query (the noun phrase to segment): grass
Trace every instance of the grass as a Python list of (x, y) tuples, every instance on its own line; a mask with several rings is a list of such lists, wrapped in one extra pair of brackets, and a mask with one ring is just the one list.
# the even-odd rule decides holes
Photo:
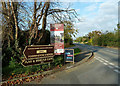
[(81, 53), (81, 50), (79, 48), (75, 48), (74, 51), (74, 55), (77, 55)]
[(80, 53), (79, 51), (78, 53), (74, 53), (74, 56), (81, 54)]
[[(76, 55), (80, 54), (81, 50), (78, 48), (74, 48), (74, 55)], [(76, 46), (74, 44), (70, 45), (66, 43), (65, 46), (65, 48), (72, 47)]]

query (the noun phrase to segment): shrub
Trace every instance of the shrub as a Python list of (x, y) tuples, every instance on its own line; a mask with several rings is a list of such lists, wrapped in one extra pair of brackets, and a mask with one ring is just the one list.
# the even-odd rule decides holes
[(78, 48), (75, 48), (74, 51), (74, 53), (78, 53), (82, 51)]
[(54, 59), (54, 66), (56, 66), (62, 64), (63, 64), (64, 60), (64, 55), (59, 55), (61, 56), (55, 56)]

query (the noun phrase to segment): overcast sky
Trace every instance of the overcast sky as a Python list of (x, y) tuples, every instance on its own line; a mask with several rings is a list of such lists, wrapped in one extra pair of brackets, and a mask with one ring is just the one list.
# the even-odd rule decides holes
[(116, 26), (118, 23), (118, 2), (115, 2), (106, 1), (102, 2), (72, 2), (72, 4), (73, 4), (71, 8), (72, 8), (76, 9), (78, 14), (79, 14), (79, 18), (81, 19), (81, 22), (77, 22), (75, 25), (75, 28), (78, 29), (79, 29), (79, 34), (78, 32), (77, 37), (82, 36), (89, 33), (90, 32), (95, 30), (99, 30), (103, 31), (103, 32), (107, 30), (109, 31), (113, 31)]

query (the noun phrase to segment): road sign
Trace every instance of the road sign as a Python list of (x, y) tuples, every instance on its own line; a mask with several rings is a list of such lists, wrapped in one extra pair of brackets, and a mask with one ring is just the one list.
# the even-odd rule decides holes
[(73, 62), (74, 65), (74, 49), (65, 49), (64, 58), (65, 56), (65, 62)]
[(48, 45), (33, 45), (31, 46), (26, 46), (23, 52), (23, 53), (25, 57), (23, 61), (22, 62), (23, 65), (26, 66), (32, 65), (45, 63), (48, 62), (52, 62), (53, 61), (54, 53), (54, 46)]

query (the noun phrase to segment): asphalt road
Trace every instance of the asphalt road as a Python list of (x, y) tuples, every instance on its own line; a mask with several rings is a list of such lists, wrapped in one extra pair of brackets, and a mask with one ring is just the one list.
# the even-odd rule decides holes
[(71, 69), (65, 70), (61, 72), (56, 73), (47, 77), (42, 79), (42, 81), (38, 84), (118, 84), (120, 81), (119, 77), (118, 79), (120, 72), (120, 67), (118, 67), (118, 51), (117, 49), (107, 48), (99, 47), (95, 46), (91, 46), (82, 44), (76, 44), (76, 46), (84, 50), (91, 51), (93, 51), (95, 53), (95, 57), (91, 60), (88, 62)]

